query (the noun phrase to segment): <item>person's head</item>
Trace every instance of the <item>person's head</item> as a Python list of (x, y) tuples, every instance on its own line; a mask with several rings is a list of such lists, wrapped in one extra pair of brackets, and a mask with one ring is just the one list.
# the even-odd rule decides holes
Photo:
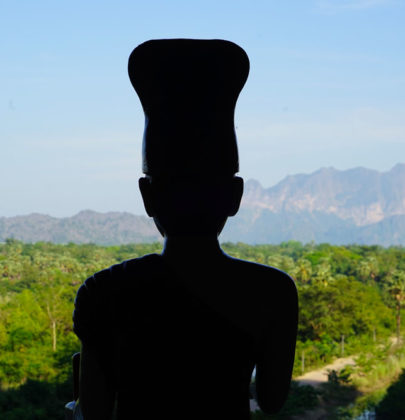
[(139, 186), (147, 214), (154, 219), (156, 226), (164, 237), (193, 236), (217, 236), (221, 231), (228, 217), (235, 215), (238, 211), (243, 191), (243, 178), (231, 175), (226, 176), (192, 175), (170, 175), (155, 177), (147, 176), (139, 179)]
[(146, 176), (138, 181), (148, 216), (152, 217), (163, 236), (212, 236), (220, 233), (228, 217), (234, 215), (238, 210), (243, 190), (243, 180), (233, 175), (239, 172), (239, 162), (234, 121), (234, 111), (239, 94), (247, 79), (249, 71), (249, 60), (245, 51), (234, 43), (224, 40), (167, 39), (147, 41), (135, 48), (129, 57), (128, 70), (131, 82), (140, 99), (145, 115), (145, 125), (142, 152), (142, 170)]

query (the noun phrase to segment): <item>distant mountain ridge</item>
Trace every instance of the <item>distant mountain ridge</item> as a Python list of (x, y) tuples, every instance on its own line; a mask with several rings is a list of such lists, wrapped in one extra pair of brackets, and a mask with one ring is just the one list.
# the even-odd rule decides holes
[(13, 238), (28, 242), (47, 241), (57, 243), (86, 243), (90, 242), (105, 245), (150, 242), (160, 240), (160, 235), (150, 218), (143, 216), (136, 216), (126, 212), (116, 212), (100, 213), (89, 210), (85, 210), (72, 217), (58, 218), (36, 213), (25, 216), (8, 217), (0, 217), (0, 242), (8, 238)]
[(271, 188), (264, 189), (256, 180), (248, 180), (245, 185), (245, 192), (238, 216), (230, 219), (223, 233), (223, 240), (235, 241), (237, 240), (249, 243), (277, 243), (292, 239), (304, 242), (329, 242), (335, 244), (344, 244), (349, 243), (391, 245), (405, 245), (405, 164), (397, 164), (390, 171), (380, 172), (360, 167), (343, 171), (332, 168), (322, 168), (311, 174), (301, 174), (288, 176)]
[[(289, 240), (298, 240), (305, 243), (311, 241), (338, 244), (356, 243), (360, 244), (405, 245), (405, 164), (400, 163), (393, 167), (390, 171), (384, 172), (363, 168), (356, 168), (343, 171), (332, 168), (322, 168), (311, 174), (290, 175), (274, 186), (264, 189), (257, 180), (248, 180), (245, 184), (245, 192), (238, 215), (229, 219), (220, 238), (223, 241), (254, 243), (278, 243)], [(47, 241), (59, 243), (75, 242), (79, 243), (92, 242), (105, 245), (159, 241), (161, 237), (150, 218), (119, 212), (100, 213), (87, 210), (67, 218), (56, 218), (39, 214), (6, 218), (0, 216), (0, 242), (9, 236), (26, 242)]]
[(264, 190), (257, 181), (251, 180), (247, 182), (242, 205), (250, 208), (267, 209), (274, 213), (287, 212), (320, 212), (335, 215), (344, 220), (352, 220), (356, 226), (361, 226), (379, 222), (388, 217), (400, 215), (405, 215), (405, 164), (398, 164), (389, 171), (381, 173), (377, 171), (363, 168), (357, 168), (341, 171), (331, 168), (323, 168), (309, 175), (300, 174), (287, 177), (276, 185)]

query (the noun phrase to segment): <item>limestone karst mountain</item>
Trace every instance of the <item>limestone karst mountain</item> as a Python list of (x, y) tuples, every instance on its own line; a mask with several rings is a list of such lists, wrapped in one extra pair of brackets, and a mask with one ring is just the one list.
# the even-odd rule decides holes
[(291, 239), (307, 242), (312, 240), (316, 242), (345, 243), (359, 243), (389, 245), (405, 244), (405, 164), (397, 164), (388, 173), (362, 168), (356, 168), (344, 171), (340, 171), (333, 168), (323, 168), (311, 174), (301, 174), (289, 176), (271, 188), (265, 189), (255, 180), (246, 181), (244, 197), (238, 217), (231, 219), (223, 234), (224, 239), (233, 241), (238, 240), (251, 243), (276, 243)]
[(243, 203), (244, 207), (250, 208), (265, 209), (275, 213), (286, 212), (320, 212), (336, 216), (342, 219), (353, 221), (356, 226), (364, 226), (379, 222), (388, 217), (405, 214), (405, 164), (398, 164), (388, 172), (381, 173), (377, 171), (363, 168), (357, 168), (344, 171), (340, 171), (333, 168), (323, 168), (309, 175), (297, 175), (289, 176), (273, 187), (264, 190), (258, 182), (252, 180), (247, 182)]
[[(397, 164), (388, 173), (362, 168), (356, 168), (343, 171), (332, 168), (323, 168), (311, 174), (290, 175), (271, 188), (263, 188), (258, 181), (248, 180), (245, 184), (245, 193), (239, 213), (236, 217), (230, 218), (220, 238), (223, 241), (244, 242), (253, 244), (262, 243), (278, 243), (289, 240), (324, 242), (339, 244), (360, 243), (358, 244), (405, 245), (405, 164)], [(58, 243), (74, 242), (79, 243), (92, 242), (100, 244), (120, 244), (161, 240), (159, 233), (150, 218), (119, 212), (99, 213), (87, 210), (72, 217), (60, 219), (38, 214), (6, 218), (0, 216), (0, 242), (9, 236), (29, 242), (42, 241), (50, 241)]]

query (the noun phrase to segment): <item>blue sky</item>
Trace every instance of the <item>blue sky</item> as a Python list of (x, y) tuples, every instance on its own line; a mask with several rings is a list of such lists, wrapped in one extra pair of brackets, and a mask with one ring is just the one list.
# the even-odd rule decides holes
[(138, 99), (130, 84), (127, 74), (127, 59), (134, 47), (147, 39), (180, 37), (195, 38), (221, 38), (236, 42), (247, 51), (251, 64), (249, 79), (238, 101), (235, 118), (240, 152), (240, 175), (246, 179), (256, 178), (266, 187), (273, 185), (289, 174), (309, 173), (326, 166), (342, 169), (360, 166), (386, 171), (399, 162), (405, 162), (405, 2), (400, 0), (348, 0), (166, 1), (48, 1), (0, 0), (0, 158), (0, 217), (40, 212), (56, 216), (70, 216), (83, 209), (144, 213), (136, 182), (141, 174), (141, 140), (143, 129), (143, 113)]

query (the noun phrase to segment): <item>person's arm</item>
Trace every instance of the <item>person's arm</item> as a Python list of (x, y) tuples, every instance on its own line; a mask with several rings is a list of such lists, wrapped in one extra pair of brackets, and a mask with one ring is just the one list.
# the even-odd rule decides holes
[(259, 407), (267, 414), (273, 414), (278, 412), (282, 407), (287, 397), (290, 385), (294, 360), (296, 339), (298, 320), (298, 302), (296, 286), (291, 278), (285, 275), (277, 280), (278, 285), (273, 292), (272, 317), (269, 326), (264, 333), (264, 335), (259, 352), (259, 356), (256, 366), (256, 390)]
[(96, 359), (92, 354), (91, 349), (82, 343), (81, 352), (80, 365), (79, 396), (80, 406), (84, 420), (111, 420), (114, 406), (115, 394), (114, 389), (112, 384), (108, 382)]

